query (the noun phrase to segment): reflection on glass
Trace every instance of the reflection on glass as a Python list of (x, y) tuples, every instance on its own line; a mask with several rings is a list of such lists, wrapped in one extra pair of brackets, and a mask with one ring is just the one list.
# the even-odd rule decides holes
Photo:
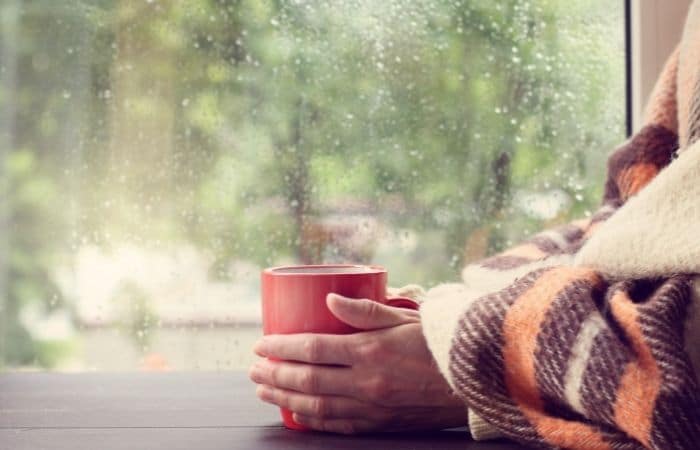
[(427, 286), (457, 277), (459, 267), (524, 237), (538, 228), (587, 214), (599, 198), (606, 154), (623, 136), (624, 112), (623, 2), (580, 0), (443, 1), (439, 0), (285, 0), (276, 2), (256, 0), (5, 0), (0, 3), (0, 294), (0, 368), (106, 369), (233, 368), (248, 366), (251, 342), (259, 333), (258, 273), (262, 267), (304, 263), (378, 263), (390, 269), (390, 284), (419, 283)]

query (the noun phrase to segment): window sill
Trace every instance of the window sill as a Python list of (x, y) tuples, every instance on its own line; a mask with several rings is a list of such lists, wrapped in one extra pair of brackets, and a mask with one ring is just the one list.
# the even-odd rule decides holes
[(240, 372), (101, 373), (74, 374), (14, 373), (0, 375), (0, 440), (4, 447), (18, 450), (44, 448), (48, 444), (55, 450), (83, 448), (90, 449), (143, 448), (145, 442), (152, 449), (279, 449), (283, 442), (285, 449), (372, 448), (401, 448), (428, 449), (437, 446), (442, 449), (515, 449), (523, 447), (508, 443), (469, 443), (465, 429), (425, 433), (363, 435), (355, 437), (288, 431), (281, 426), (277, 409), (255, 399), (253, 387), (245, 374)]

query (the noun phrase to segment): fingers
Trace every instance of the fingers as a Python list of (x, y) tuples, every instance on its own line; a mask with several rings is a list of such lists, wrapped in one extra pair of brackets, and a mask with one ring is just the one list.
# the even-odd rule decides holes
[(309, 428), (320, 431), (344, 434), (354, 434), (368, 432), (376, 430), (377, 426), (368, 420), (360, 419), (321, 419), (296, 413), (293, 416), (294, 421)]
[(357, 396), (356, 382), (352, 370), (348, 368), (320, 366), (289, 362), (278, 362), (263, 360), (255, 364), (250, 371), (250, 378), (256, 383), (308, 394), (329, 395)]
[(318, 364), (343, 365), (352, 365), (355, 361), (354, 340), (352, 335), (335, 335), (304, 333), (302, 334), (278, 335), (267, 335), (257, 342), (254, 348), (255, 353), (260, 356), (283, 360)]
[[(276, 359), (321, 364), (344, 365), (351, 365), (358, 360), (358, 343), (355, 335), (337, 335), (306, 333), (283, 335), (267, 335), (255, 345), (254, 350), (258, 355)], [(337, 318), (356, 328), (366, 330), (377, 330), (409, 323), (420, 323), (420, 316), (417, 311), (387, 306), (374, 301), (362, 299), (351, 299), (334, 294), (329, 294), (327, 298), (328, 307)]]
[(261, 384), (257, 386), (256, 395), (262, 400), (290, 410), (301, 415), (324, 420), (331, 419), (343, 419), (366, 418), (369, 414), (367, 405), (355, 399), (339, 396), (321, 396), (305, 394)]
[(365, 330), (386, 328), (412, 322), (419, 321), (420, 317), (417, 311), (387, 306), (375, 301), (363, 299), (352, 299), (335, 294), (329, 294), (327, 297), (327, 305), (333, 314), (342, 321), (356, 328)]

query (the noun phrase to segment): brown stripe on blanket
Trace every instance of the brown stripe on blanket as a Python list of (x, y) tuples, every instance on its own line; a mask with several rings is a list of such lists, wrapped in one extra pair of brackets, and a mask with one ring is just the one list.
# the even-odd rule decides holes
[[(498, 270), (507, 270), (519, 267), (532, 262), (541, 260), (545, 258), (553, 255), (571, 252), (571, 243), (576, 241), (585, 232), (582, 228), (569, 224), (544, 234), (538, 234), (526, 241), (520, 245), (488, 258), (478, 263), (481, 267)], [(553, 234), (561, 236), (561, 240), (559, 243), (550, 235)]]
[(591, 218), (591, 223), (596, 223), (605, 221), (613, 215), (619, 207), (619, 202), (609, 202), (602, 206), (595, 212)]
[(587, 416), (608, 424), (614, 424), (614, 409), (615, 396), (619, 386), (620, 380), (628, 362), (632, 360), (634, 356), (625, 346), (611, 328), (604, 328), (596, 336), (583, 374), (579, 395)]
[[(614, 410), (615, 395), (619, 386), (619, 382), (627, 364), (633, 357), (630, 351), (620, 342), (619, 338), (610, 328), (602, 330), (596, 337), (583, 380), (580, 393), (582, 403), (589, 418), (600, 422), (597, 426), (610, 431), (603, 439), (613, 448), (646, 449), (643, 445), (615, 427)], [(620, 351), (609, 351), (612, 348)]]
[(675, 133), (659, 125), (650, 124), (645, 126), (642, 130), (615, 151), (608, 159), (608, 178), (605, 188), (604, 201), (625, 200), (639, 191), (664, 167), (669, 164), (678, 146), (678, 139)]
[(562, 249), (562, 253), (573, 254), (582, 246), (584, 242), (583, 237), (586, 229), (590, 223), (590, 220), (585, 220), (578, 225), (571, 223), (561, 226), (553, 230), (555, 232), (559, 234), (563, 238), (566, 243), (566, 247)]
[(580, 240), (581, 237), (583, 236), (584, 230), (579, 227), (569, 224), (557, 228), (556, 231), (560, 233), (569, 244), (570, 245)]
[(652, 420), (652, 436), (651, 441), (655, 448), (692, 448), (700, 442), (700, 401), (698, 384), (693, 375), (692, 365), (683, 347), (683, 327), (679, 327), (686, 315), (692, 296), (692, 282), (690, 276), (674, 276), (662, 283), (648, 300), (638, 307), (640, 325), (652, 355), (658, 363), (662, 380), (656, 402), (655, 411)]
[(510, 396), (505, 384), (503, 354), (503, 336), (502, 325), (508, 307), (524, 292), (529, 289), (545, 269), (528, 274), (503, 290), (478, 299), (464, 314), (460, 321), (451, 346), (449, 367), (451, 376), (457, 386), (457, 392), (475, 413), (501, 430), (512, 439), (528, 444), (541, 446), (545, 444)]
[(693, 12), (688, 16), (681, 43), (677, 81), (677, 104), (678, 124), (681, 146), (686, 148), (688, 140), (688, 126), (690, 123), (690, 109), (695, 93), (694, 89), (697, 85), (697, 81), (700, 76), (700, 28), (698, 25), (698, 18), (697, 5), (692, 6)]
[(700, 137), (700, 77), (698, 77), (693, 88), (693, 94), (690, 107), (687, 127), (688, 127), (687, 147), (691, 145)]
[[(569, 286), (554, 300), (543, 321), (537, 339), (537, 345), (535, 351), (535, 368), (537, 383), (546, 407), (550, 404), (561, 404), (565, 394), (565, 376), (569, 367), (569, 362), (575, 342), (587, 317), (597, 310), (594, 298), (601, 295), (601, 285), (592, 285), (586, 281), (576, 281)], [(572, 303), (570, 299), (575, 297), (577, 301)]]
[(563, 250), (557, 242), (550, 238), (546, 236), (540, 235), (536, 235), (528, 241), (530, 243), (534, 245), (544, 253), (551, 255), (563, 252)]
[(507, 270), (519, 267), (533, 262), (533, 259), (524, 257), (501, 255), (499, 254), (479, 262), (478, 265), (485, 268), (497, 270)]

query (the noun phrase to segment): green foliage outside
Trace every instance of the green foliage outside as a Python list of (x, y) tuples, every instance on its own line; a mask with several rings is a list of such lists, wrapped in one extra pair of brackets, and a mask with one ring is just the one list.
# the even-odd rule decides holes
[[(309, 262), (348, 260), (383, 263), (390, 268), (393, 285), (412, 282), (428, 285), (457, 278), (460, 265), (510, 245), (536, 230), (590, 213), (600, 198), (606, 154), (624, 137), (624, 80), (622, 3), (599, 0), (432, 0), (352, 1), (254, 0), (6, 0), (0, 4), (0, 117), (12, 120), (0, 125), (3, 230), (7, 258), (0, 262), (3, 277), (0, 366), (54, 366), (71, 347), (71, 342), (42, 343), (21, 324), (23, 308), (72, 311), (72, 293), (60, 291), (54, 280), (57, 267), (70, 266), (75, 251), (88, 244), (108, 249), (125, 242), (144, 247), (164, 247), (190, 243), (213, 257), (211, 278), (226, 280), (231, 260), (249, 261), (261, 267), (291, 260)], [(319, 237), (326, 217), (371, 216), (387, 226), (391, 234), (414, 233), (418, 242), (411, 250), (380, 253), (374, 240), (351, 257), (337, 239)], [(124, 295), (135, 292), (138, 302), (118, 320), (137, 345), (148, 345), (140, 325), (157, 321), (139, 287), (127, 287)], [(562, 200), (550, 215), (528, 212), (519, 199), (558, 191)]]

